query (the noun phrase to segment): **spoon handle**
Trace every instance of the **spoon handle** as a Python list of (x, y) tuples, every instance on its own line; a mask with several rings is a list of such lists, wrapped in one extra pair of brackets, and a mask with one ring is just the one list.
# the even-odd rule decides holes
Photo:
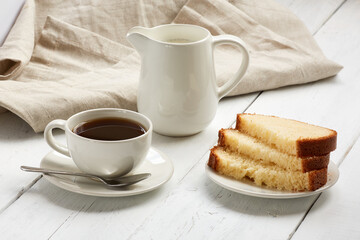
[(84, 177), (95, 178), (99, 179), (99, 177), (94, 175), (82, 173), (76, 172), (69, 172), (57, 170), (53, 170), (41, 168), (32, 167), (28, 166), (21, 166), (20, 169), (24, 171), (31, 172), (38, 172), (46, 174), (55, 174), (64, 175), (79, 176)]

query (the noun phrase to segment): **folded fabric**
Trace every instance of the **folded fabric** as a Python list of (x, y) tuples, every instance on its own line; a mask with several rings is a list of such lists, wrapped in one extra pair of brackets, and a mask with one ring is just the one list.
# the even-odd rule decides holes
[[(249, 68), (243, 80), (229, 95), (236, 95), (314, 81), (334, 75), (340, 71), (342, 67), (326, 58), (302, 22), (287, 9), (272, 1), (248, 0), (240, 1), (208, 0), (171, 1), (119, 1), (115, 0), (103, 1), (60, 1), (56, 3), (28, 0), (0, 51), (0, 105), (23, 118), (37, 132), (43, 131), (48, 122), (57, 118), (65, 119), (77, 112), (88, 109), (102, 107), (116, 107), (136, 110), (136, 96), (140, 64), (140, 57), (130, 46), (125, 37), (128, 30), (132, 27), (138, 25), (149, 27), (167, 23), (183, 23), (200, 25), (210, 30), (213, 35), (230, 34), (238, 36), (246, 42), (249, 49), (251, 61)], [(241, 56), (234, 47), (222, 46), (215, 50), (216, 70), (220, 86), (231, 77), (241, 61)]]

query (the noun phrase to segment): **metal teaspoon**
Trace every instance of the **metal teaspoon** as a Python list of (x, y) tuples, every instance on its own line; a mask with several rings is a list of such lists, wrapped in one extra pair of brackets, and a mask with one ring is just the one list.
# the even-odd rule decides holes
[(38, 172), (46, 174), (52, 174), (67, 175), (74, 176), (85, 177), (93, 179), (97, 179), (104, 183), (106, 185), (112, 187), (122, 187), (131, 185), (141, 181), (151, 176), (151, 174), (149, 173), (136, 174), (127, 176), (123, 176), (116, 178), (110, 179), (106, 179), (102, 177), (90, 174), (83, 173), (77, 172), (70, 172), (40, 168), (33, 167), (27, 166), (21, 166), (20, 169), (24, 171), (31, 172)]

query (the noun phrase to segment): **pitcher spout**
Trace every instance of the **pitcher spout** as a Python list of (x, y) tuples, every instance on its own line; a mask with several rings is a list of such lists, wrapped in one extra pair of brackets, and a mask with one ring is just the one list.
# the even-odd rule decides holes
[(140, 55), (144, 54), (146, 50), (148, 43), (150, 40), (148, 36), (147, 35), (149, 30), (148, 28), (140, 27), (132, 27), (127, 34), (126, 38), (137, 51)]

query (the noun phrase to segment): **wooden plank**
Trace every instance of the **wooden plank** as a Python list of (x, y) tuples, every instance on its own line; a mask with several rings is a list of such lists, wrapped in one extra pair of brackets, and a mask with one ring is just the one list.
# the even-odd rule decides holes
[(45, 155), (49, 148), (43, 139), (43, 134), (35, 134), (29, 125), (17, 116), (9, 112), (7, 112), (0, 114), (0, 150), (1, 154), (0, 163), (1, 166), (0, 171), (0, 213), (25, 190), (33, 184), (35, 179), (37, 179), (38, 174), (26, 174), (20, 171), (20, 165), (31, 165), (35, 166), (39, 165), (39, 160)]
[(359, 159), (360, 151), (360, 138), (359, 138), (349, 154), (340, 166), (340, 177), (338, 182), (331, 191), (323, 193), (312, 208), (299, 228), (295, 233), (292, 239), (296, 240), (299, 239), (360, 239), (360, 231), (359, 227), (360, 219), (360, 206), (359, 202), (360, 196), (360, 192), (357, 187), (360, 186), (360, 179), (358, 173), (358, 169), (360, 169), (360, 163)]
[(25, 1), (26, 0), (11, 0), (13, 1), (0, 2), (0, 21), (2, 26), (0, 28), (0, 45), (1, 47), (6, 38), (20, 11)]
[[(30, 191), (15, 202), (12, 206), (11, 211), (6, 210), (0, 215), (1, 235), (1, 239), (47, 239), (52, 236), (50, 235), (65, 222), (72, 218), (75, 218), (79, 212), (86, 211), (94, 202), (96, 198), (75, 194), (61, 190), (47, 182), (41, 179)], [(15, 210), (15, 214), (11, 213)]]
[(292, 10), (292, 12), (300, 18), (305, 24), (313, 35), (328, 19), (332, 15), (328, 13), (334, 13), (341, 5), (346, 0), (339, 0), (319, 1), (297, 0), (276, 0), (280, 3)]

